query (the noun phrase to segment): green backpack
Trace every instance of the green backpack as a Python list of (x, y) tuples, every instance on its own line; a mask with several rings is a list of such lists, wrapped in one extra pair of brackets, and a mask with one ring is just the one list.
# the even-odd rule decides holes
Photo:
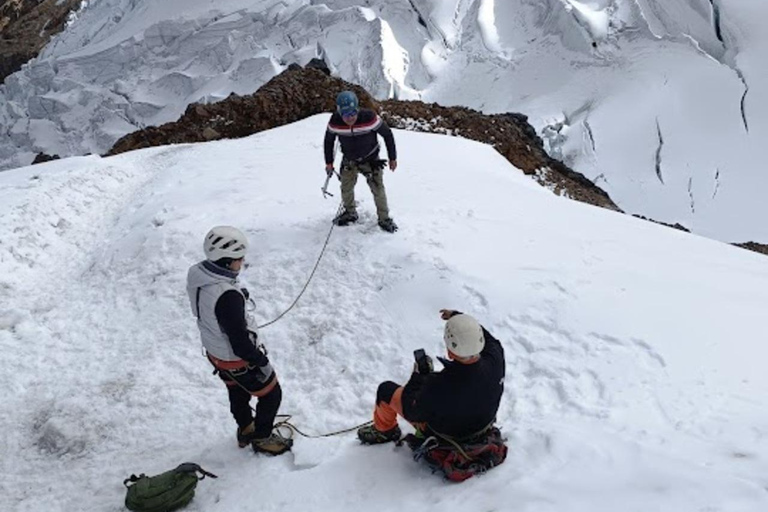
[[(183, 463), (174, 469), (149, 478), (146, 474), (132, 475), (124, 481), (124, 485), (128, 488), (125, 500), (125, 504), (128, 509), (135, 512), (169, 512), (187, 505), (194, 496), (196, 486), (198, 481), (204, 479), (206, 475), (216, 479), (218, 477), (202, 469), (199, 465), (192, 463)], [(202, 476), (198, 477), (199, 472)]]

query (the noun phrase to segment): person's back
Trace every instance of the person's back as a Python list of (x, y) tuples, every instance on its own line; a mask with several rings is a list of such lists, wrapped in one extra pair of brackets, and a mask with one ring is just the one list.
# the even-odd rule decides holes
[[(245, 234), (232, 226), (216, 226), (209, 231), (204, 240), (203, 246), (206, 259), (190, 267), (187, 278), (187, 288), (192, 314), (196, 317), (201, 339), (207, 358), (226, 387), (229, 396), (230, 410), (238, 426), (236, 436), (240, 449), (250, 444), (254, 451), (276, 455), (291, 450), (292, 440), (283, 438), (278, 432), (273, 432), (274, 420), (282, 400), (282, 390), (275, 373), (258, 338), (256, 326), (249, 324), (245, 309), (247, 291), (239, 285), (238, 275), (243, 265), (248, 246)], [(250, 407), (251, 397), (256, 397), (258, 401), (255, 418)]]
[(485, 345), (477, 361), (469, 364), (458, 361), (443, 361), (445, 367), (442, 371), (424, 376), (421, 383), (418, 378), (406, 385), (403, 395), (403, 408), (405, 416), (427, 424), (428, 428), (439, 434), (461, 439), (476, 434), (492, 424), (495, 418), (504, 389), (503, 384), (505, 373), (504, 351), (500, 343), (487, 330), (483, 329)]

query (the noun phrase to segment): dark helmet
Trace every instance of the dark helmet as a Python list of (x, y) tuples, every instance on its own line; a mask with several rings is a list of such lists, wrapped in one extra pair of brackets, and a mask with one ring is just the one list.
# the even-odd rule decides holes
[(359, 102), (355, 93), (351, 91), (343, 91), (338, 95), (336, 99), (337, 111), (343, 116), (348, 116), (355, 115), (359, 109)]

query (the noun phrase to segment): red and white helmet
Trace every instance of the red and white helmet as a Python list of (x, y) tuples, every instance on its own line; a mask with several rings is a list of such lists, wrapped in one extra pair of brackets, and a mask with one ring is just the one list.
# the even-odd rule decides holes
[(245, 234), (236, 228), (229, 226), (216, 226), (209, 231), (205, 237), (204, 244), (204, 251), (207, 259), (214, 262), (224, 258), (229, 258), (235, 260), (243, 258), (247, 254), (248, 243)]

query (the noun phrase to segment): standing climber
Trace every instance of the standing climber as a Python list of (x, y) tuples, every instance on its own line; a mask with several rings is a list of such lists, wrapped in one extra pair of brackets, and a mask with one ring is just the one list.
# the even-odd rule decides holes
[[(293, 442), (273, 430), (274, 420), (282, 400), (282, 391), (276, 375), (263, 347), (259, 343), (255, 324), (245, 310), (246, 302), (249, 298), (247, 290), (239, 284), (238, 275), (242, 267), (248, 246), (246, 237), (240, 230), (229, 226), (217, 226), (210, 230), (203, 241), (206, 259), (192, 266), (188, 272), (187, 289), (193, 314), (197, 317), (197, 322), (206, 356), (228, 389), (231, 412), (238, 426), (237, 441), (242, 449), (250, 443), (254, 451), (277, 455), (290, 450)], [(254, 418), (250, 405), (251, 396), (257, 398), (256, 414)]]
[[(393, 172), (397, 169), (397, 157), (394, 137), (391, 129), (373, 110), (360, 108), (357, 96), (351, 91), (344, 91), (337, 96), (336, 103), (337, 107), (328, 124), (324, 140), (325, 168), (329, 176), (334, 170), (334, 145), (336, 137), (339, 137), (343, 156), (341, 164), (341, 191), (344, 211), (334, 219), (334, 223), (342, 227), (358, 220), (354, 195), (354, 190), (359, 173), (365, 177), (374, 198), (380, 229), (392, 233), (399, 229), (389, 214), (386, 192), (383, 180), (383, 170), (386, 163)], [(383, 137), (386, 145), (389, 161), (380, 160), (378, 134)]]

